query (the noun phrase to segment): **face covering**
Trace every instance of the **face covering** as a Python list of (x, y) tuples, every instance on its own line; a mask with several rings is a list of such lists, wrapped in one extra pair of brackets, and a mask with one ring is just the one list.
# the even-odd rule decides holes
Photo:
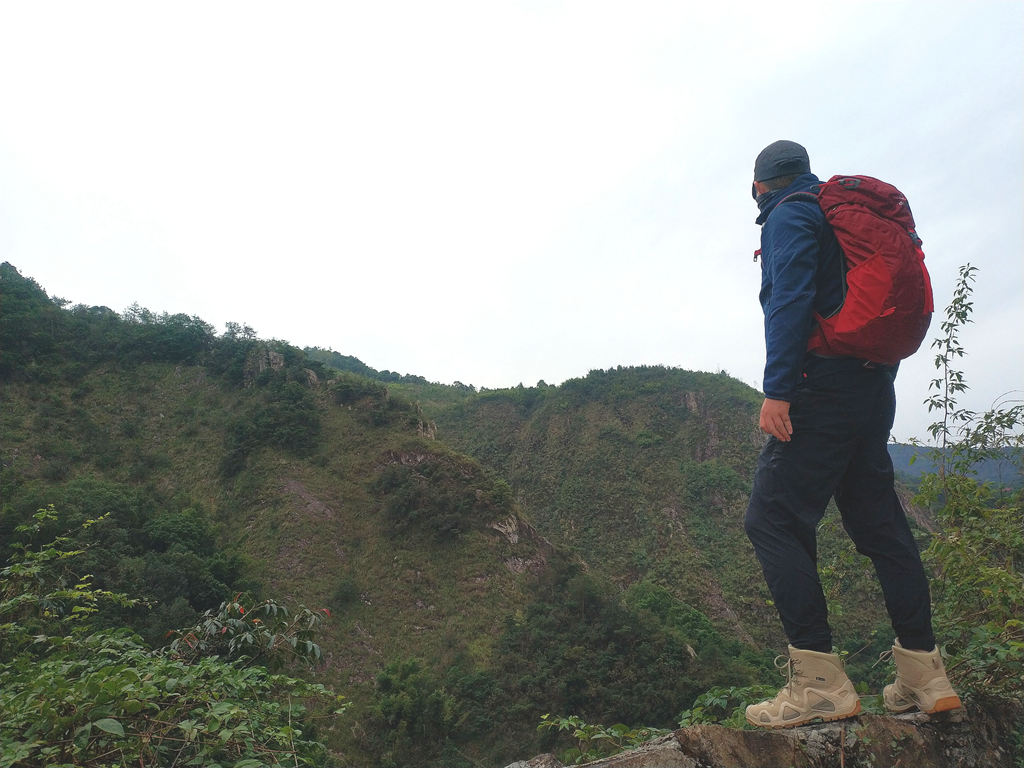
[(756, 203), (759, 210), (763, 211), (769, 200), (777, 190), (770, 190), (758, 195), (756, 189), (752, 184), (752, 196)]
[(756, 202), (759, 210), (763, 210), (769, 198), (775, 190), (770, 190), (759, 195), (753, 182), (752, 184), (751, 191), (752, 197)]

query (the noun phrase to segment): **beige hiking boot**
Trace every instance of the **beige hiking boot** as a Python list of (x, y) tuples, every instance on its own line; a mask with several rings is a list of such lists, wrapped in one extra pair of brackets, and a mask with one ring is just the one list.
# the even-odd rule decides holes
[(778, 663), (782, 656), (776, 658), (776, 663), (788, 676), (788, 683), (775, 698), (746, 707), (746, 720), (754, 726), (770, 728), (787, 728), (802, 725), (817, 719), (829, 721), (856, 716), (861, 710), (860, 700), (837, 655), (797, 649), (789, 645), (789, 659), (783, 664)]
[(883, 696), (886, 708), (893, 712), (903, 712), (916, 706), (923, 713), (936, 713), (960, 708), (962, 704), (947, 678), (942, 660), (937, 646), (930, 652), (904, 649), (897, 640), (890, 651), (882, 656), (891, 654), (896, 664), (897, 672), (896, 682), (884, 687)]

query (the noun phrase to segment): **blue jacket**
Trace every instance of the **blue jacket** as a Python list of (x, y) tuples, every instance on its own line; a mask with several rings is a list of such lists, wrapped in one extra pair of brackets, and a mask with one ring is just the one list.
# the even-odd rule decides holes
[(815, 313), (828, 317), (842, 306), (844, 287), (843, 258), (838, 243), (818, 204), (809, 200), (794, 200), (779, 204), (784, 198), (797, 192), (814, 192), (820, 181), (813, 173), (799, 175), (787, 188), (757, 196), (760, 213), (755, 223), (762, 225), (761, 242), (762, 283), (759, 297), (764, 314), (766, 354), (763, 388), (766, 398), (791, 401), (803, 369), (810, 335), (816, 323)]

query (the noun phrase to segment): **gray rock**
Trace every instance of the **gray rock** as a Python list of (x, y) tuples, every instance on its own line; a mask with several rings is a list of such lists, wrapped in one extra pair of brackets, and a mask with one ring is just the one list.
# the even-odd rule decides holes
[[(1024, 748), (1019, 743), (1020, 725), (1024, 720), (1024, 701), (974, 699), (963, 710), (929, 716), (919, 713), (893, 716), (865, 714), (852, 719), (785, 730), (736, 730), (717, 725), (700, 725), (682, 729), (630, 751), (586, 764), (587, 768), (832, 768), (839, 766), (853, 768), (1018, 768), (1024, 755)], [(518, 762), (507, 768), (564, 768), (550, 755), (543, 755), (549, 762)]]
[(550, 754), (542, 754), (528, 761), (518, 761), (507, 766), (504, 768), (565, 768), (563, 764)]

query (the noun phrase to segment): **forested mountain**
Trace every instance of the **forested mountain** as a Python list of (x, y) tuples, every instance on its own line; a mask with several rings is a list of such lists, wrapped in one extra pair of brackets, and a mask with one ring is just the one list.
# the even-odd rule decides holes
[[(694, 376), (682, 401), (667, 398), (653, 421), (630, 403), (632, 386), (646, 403), (660, 400), (657, 377), (645, 371), (614, 373), (591, 394), (581, 382), (547, 393), (520, 390), (479, 395), (467, 387), (440, 388), (406, 376), (393, 391), (376, 379), (334, 370), (286, 343), (261, 341), (247, 328), (231, 324), (222, 336), (196, 316), (157, 315), (137, 306), (120, 315), (104, 307), (64, 306), (8, 263), (0, 267), (0, 375), (4, 392), (0, 423), (0, 548), (6, 558), (33, 512), (52, 503), (61, 517), (43, 534), (59, 534), (107, 514), (75, 539), (86, 550), (79, 574), (91, 573), (97, 586), (147, 598), (150, 608), (105, 609), (92, 621), (132, 627), (152, 645), (233, 595), (267, 596), (332, 612), (322, 644), (326, 663), (312, 674), (352, 700), (353, 706), (323, 737), (350, 765), (491, 764), (543, 745), (535, 727), (545, 712), (575, 713), (596, 720), (672, 726), (679, 712), (710, 685), (750, 682), (760, 667), (729, 601), (705, 597), (704, 586), (720, 591), (698, 549), (715, 547), (713, 529), (738, 498), (742, 462), (756, 442), (749, 426), (750, 394), (726, 378)], [(565, 411), (535, 437), (548, 465), (507, 474), (470, 456), (409, 397), (410, 387), (435, 388), (434, 401), (464, 402), (461, 419), (480, 409), (516, 421), (542, 400)], [(619, 447), (600, 465), (599, 452), (562, 457), (580, 424), (571, 413), (594, 399), (590, 441)], [(635, 421), (614, 430), (602, 424), (614, 380), (621, 413)], [(592, 473), (605, 473), (609, 495), (598, 508), (587, 509)], [(658, 496), (649, 489), (678, 469), (689, 472), (687, 484)], [(695, 438), (673, 466), (644, 468), (643, 454), (668, 457)], [(710, 505), (705, 521), (691, 530), (683, 526), (706, 495)], [(559, 484), (553, 502), (538, 501), (555, 488), (547, 474), (578, 473), (577, 480)], [(513, 440), (495, 424), (494, 450), (512, 450)], [(603, 535), (619, 538), (622, 547), (597, 546)], [(719, 394), (701, 391), (718, 381)], [(602, 535), (602, 518), (614, 524)]]
[[(353, 356), (261, 340), (250, 328), (231, 323), (221, 336), (199, 317), (65, 305), (9, 264), (0, 265), (0, 550), (4, 558), (67, 531), (83, 553), (67, 580), (92, 574), (96, 587), (146, 598), (148, 605), (105, 607), (86, 617), (92, 627), (129, 627), (155, 649), (225, 601), (243, 607), (266, 597), (331, 615), (319, 640), (323, 663), (303, 674), (347, 697), (352, 707), (315, 731), (334, 756), (325, 764), (355, 766), (498, 766), (551, 747), (558, 734), (536, 729), (544, 713), (667, 728), (707, 689), (777, 682), (770, 663), (785, 641), (741, 525), (754, 461), (763, 438), (755, 428), (759, 394), (729, 376), (655, 367), (595, 371), (560, 385), (483, 391), (370, 368)], [(871, 665), (891, 641), (875, 579), (830, 514), (822, 525), (820, 564), (840, 643), (857, 678), (877, 689), (889, 671)], [(48, 504), (60, 515), (26, 539), (26, 524)], [(922, 541), (933, 526), (926, 513), (917, 512)]]

